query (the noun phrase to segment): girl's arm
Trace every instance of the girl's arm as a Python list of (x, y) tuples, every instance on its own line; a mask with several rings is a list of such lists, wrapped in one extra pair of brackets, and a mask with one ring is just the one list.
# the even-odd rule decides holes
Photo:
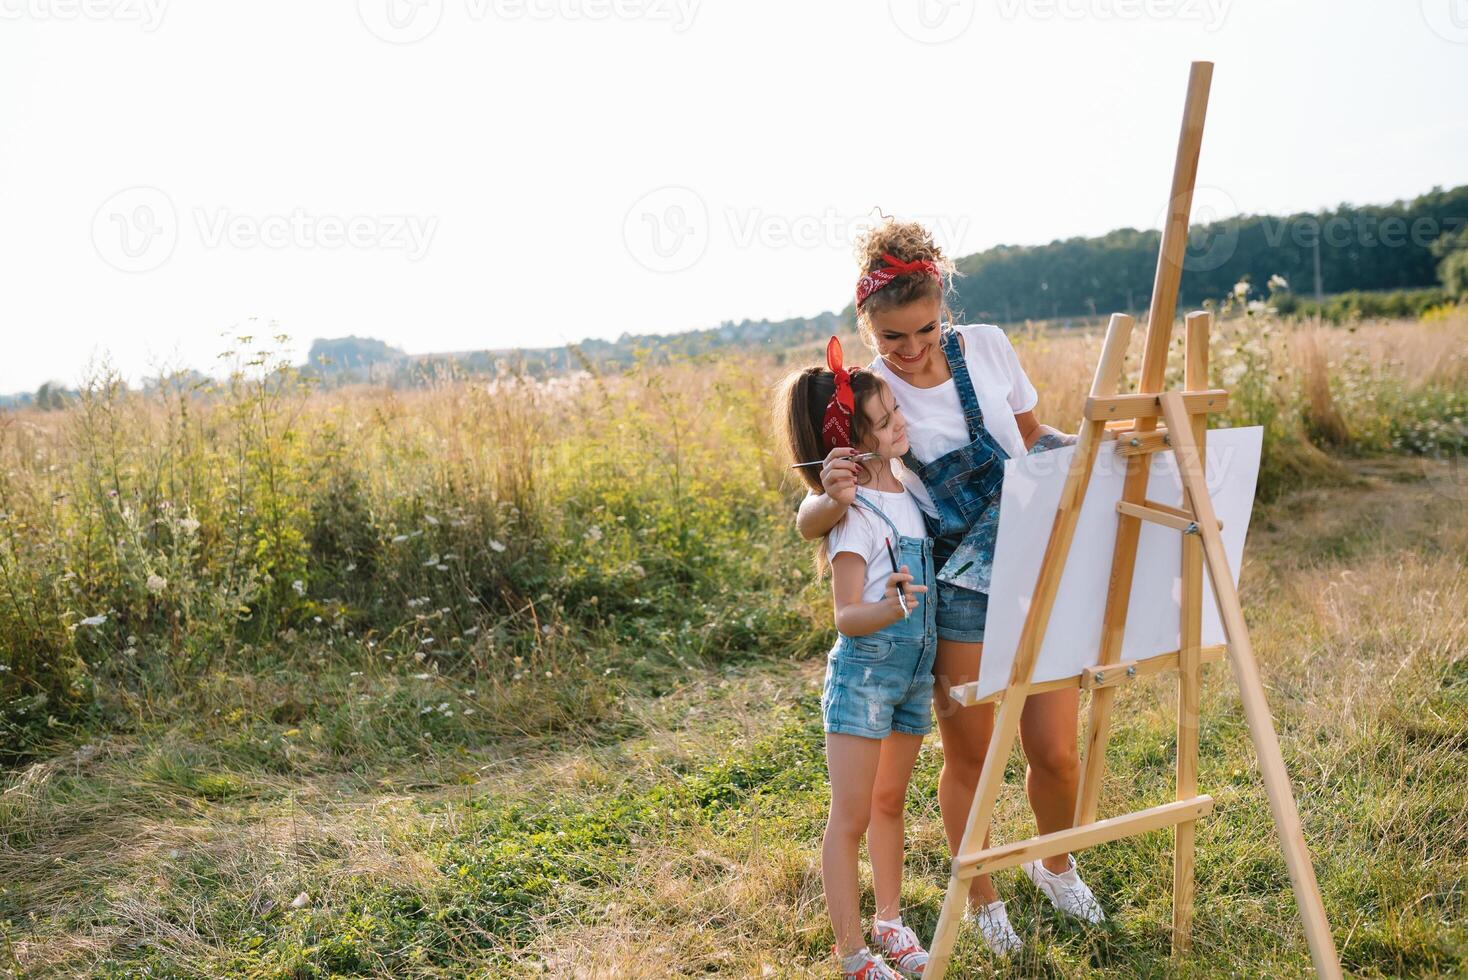
[(883, 599), (878, 602), (863, 602), (861, 597), (866, 575), (866, 562), (857, 554), (850, 552), (840, 552), (832, 560), (835, 618), (837, 630), (846, 636), (861, 636), (876, 632), (902, 619), (904, 614), (897, 596), (899, 587), (903, 592), (911, 615), (918, 612), (920, 601), (919, 594), (927, 591), (926, 586), (911, 585), (913, 577), (903, 564), (900, 571), (889, 576)]
[(840, 521), (855, 499), (857, 465), (848, 458), (854, 451), (848, 447), (835, 447), (827, 456), (819, 476), (825, 493), (806, 498), (801, 504), (797, 516), (797, 528), (803, 539), (812, 540), (824, 536)]

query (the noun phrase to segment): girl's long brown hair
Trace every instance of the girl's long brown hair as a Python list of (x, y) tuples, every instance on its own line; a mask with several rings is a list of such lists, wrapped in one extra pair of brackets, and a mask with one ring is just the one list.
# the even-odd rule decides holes
[[(824, 459), (828, 453), (821, 436), (825, 411), (835, 390), (835, 376), (824, 367), (810, 367), (787, 375), (777, 386), (774, 407), (774, 428), (780, 435), (785, 455), (791, 464)], [(854, 400), (851, 440), (853, 449), (859, 449), (869, 436), (871, 424), (864, 407), (870, 396), (886, 389), (886, 382), (871, 371), (860, 369), (851, 372), (851, 383)], [(794, 471), (814, 493), (824, 493), (817, 467), (800, 467)], [(816, 558), (817, 575), (823, 576), (830, 566), (824, 535), (818, 543)]]

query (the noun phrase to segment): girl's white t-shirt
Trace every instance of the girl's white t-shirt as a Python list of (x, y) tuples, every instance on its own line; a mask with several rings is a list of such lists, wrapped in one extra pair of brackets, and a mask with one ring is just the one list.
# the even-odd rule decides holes
[[(827, 553), (832, 559), (841, 552), (854, 553), (866, 561), (866, 575), (862, 593), (862, 602), (877, 602), (883, 598), (887, 577), (893, 573), (892, 560), (887, 550), (886, 539), (890, 539), (900, 565), (902, 561), (899, 542), (892, 536), (892, 529), (866, 506), (859, 503), (849, 508), (841, 520), (827, 535)], [(926, 529), (919, 505), (910, 492), (889, 492), (863, 488), (859, 492), (865, 501), (872, 503), (895, 525), (901, 535), (920, 538), (926, 537)]]
[[(983, 415), (984, 426), (1012, 459), (1026, 455), (1026, 447), (1013, 415), (1033, 410), (1039, 397), (1019, 362), (1008, 336), (999, 327), (985, 323), (953, 327), (962, 336), (965, 361)], [(868, 366), (891, 385), (895, 399), (907, 422), (908, 437), (915, 457), (925, 464), (971, 442), (955, 382), (951, 377), (933, 388), (916, 388), (896, 374), (880, 356)], [(936, 509), (918, 477), (899, 463), (894, 470), (922, 509), (936, 517)]]

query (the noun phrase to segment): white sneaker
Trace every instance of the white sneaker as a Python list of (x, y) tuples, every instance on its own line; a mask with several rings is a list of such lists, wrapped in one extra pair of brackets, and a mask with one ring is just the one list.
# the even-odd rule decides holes
[(963, 921), (976, 924), (985, 941), (992, 951), (999, 954), (1009, 954), (1017, 952), (1023, 948), (1023, 941), (1010, 924), (1004, 901), (997, 900), (989, 905), (976, 909), (971, 909), (964, 914)]
[(1094, 925), (1105, 921), (1105, 914), (1090, 889), (1081, 879), (1077, 871), (1073, 854), (1069, 859), (1069, 867), (1065, 872), (1058, 874), (1051, 872), (1038, 860), (1024, 863), (1022, 867), (1025, 873), (1058, 910)]

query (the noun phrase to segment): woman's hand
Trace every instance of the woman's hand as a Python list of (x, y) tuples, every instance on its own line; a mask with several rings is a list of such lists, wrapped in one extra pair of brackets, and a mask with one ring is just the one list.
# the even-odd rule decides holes
[(855, 501), (857, 482), (858, 464), (850, 458), (855, 452), (849, 447), (835, 447), (828, 454), (820, 472), (820, 481), (826, 494), (832, 499), (849, 508)]

